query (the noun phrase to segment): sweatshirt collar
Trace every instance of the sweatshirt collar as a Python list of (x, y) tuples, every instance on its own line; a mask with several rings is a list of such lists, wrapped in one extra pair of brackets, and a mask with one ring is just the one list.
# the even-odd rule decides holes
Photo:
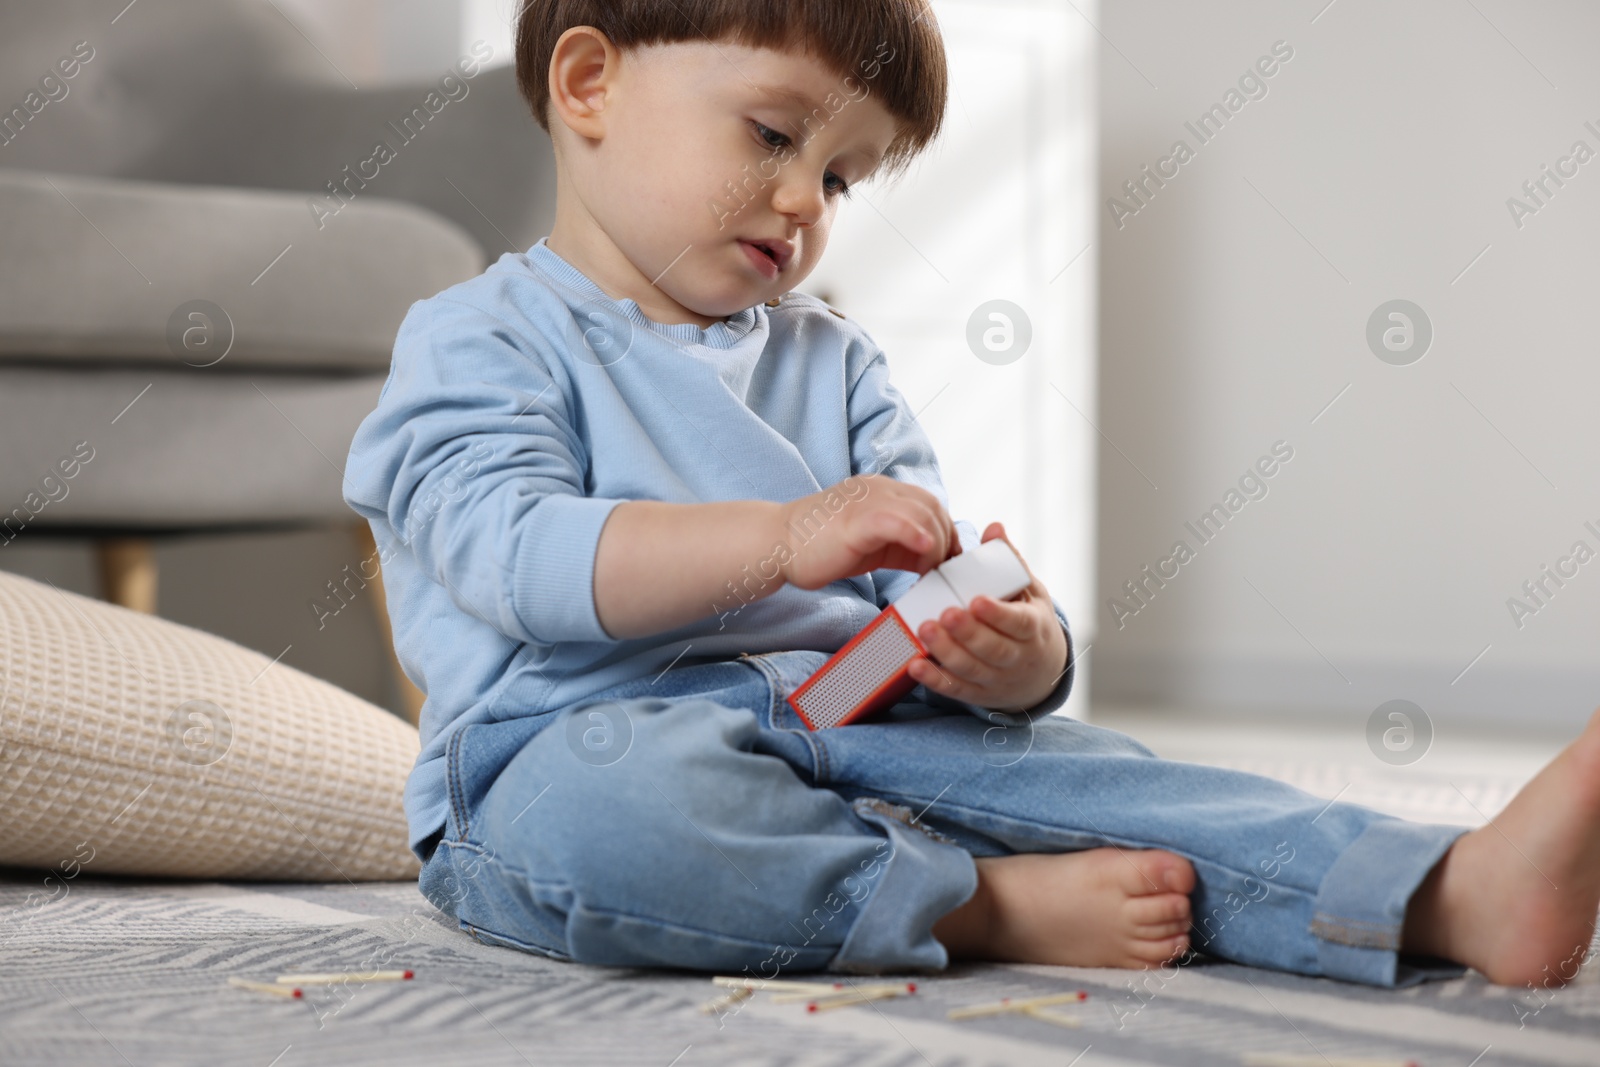
[(588, 303), (595, 303), (623, 314), (636, 326), (679, 343), (722, 349), (734, 347), (754, 330), (759, 320), (759, 311), (754, 307), (744, 309), (703, 328), (692, 323), (666, 324), (650, 319), (630, 297), (618, 300), (609, 296), (585, 274), (547, 246), (548, 237), (543, 237), (529, 250), (525, 258), (532, 267), (558, 285), (569, 305), (575, 308)]

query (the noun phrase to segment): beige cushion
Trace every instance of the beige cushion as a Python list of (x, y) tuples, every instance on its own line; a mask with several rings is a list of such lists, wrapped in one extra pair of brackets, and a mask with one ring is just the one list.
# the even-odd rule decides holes
[(223, 639), (10, 575), (0, 576), (0, 864), (119, 874), (242, 879), (340, 881), (411, 879), (418, 875), (402, 809), (402, 788), (420, 747), (416, 728), (346, 692)]

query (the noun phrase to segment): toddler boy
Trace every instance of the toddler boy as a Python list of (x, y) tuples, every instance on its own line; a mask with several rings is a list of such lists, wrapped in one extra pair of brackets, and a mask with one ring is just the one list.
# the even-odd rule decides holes
[(917, 690), (879, 720), (811, 733), (783, 699), (930, 566), (1005, 532), (951, 520), (935, 454), (864, 330), (798, 288), (820, 259), (834, 216), (853, 185), (904, 165), (936, 136), (945, 110), (946, 64), (934, 17), (918, 0), (531, 0), (519, 18), (518, 80), (557, 150), (557, 219), (549, 237), (411, 309), (398, 334), (390, 380), (352, 445), (345, 492), (382, 549), (398, 656), (427, 699), (406, 805), (424, 893), (480, 939), (570, 960), (773, 974), (815, 968), (862, 972), (944, 967), (952, 956), (1094, 966), (1148, 967), (1197, 949), (1242, 962), (1389, 986), (1474, 965), (1498, 981), (1528, 981), (1589, 943), (1600, 886), (1600, 719), (1484, 831), (1412, 824), (1240, 773), (1163, 761), (1126, 736), (1056, 716), (1074, 677), (1067, 619), (1037, 578), (1018, 600), (951, 609), (918, 633), (936, 658), (915, 667)]

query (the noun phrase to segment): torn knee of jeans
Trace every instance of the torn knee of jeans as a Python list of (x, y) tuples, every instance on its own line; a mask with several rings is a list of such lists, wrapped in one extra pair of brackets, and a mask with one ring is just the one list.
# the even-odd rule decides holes
[(869, 810), (881, 816), (892, 818), (923, 833), (933, 840), (944, 844), (958, 845), (954, 839), (935, 830), (921, 822), (906, 806), (891, 803), (880, 798), (870, 797), (861, 797), (852, 802), (852, 806), (858, 815)]

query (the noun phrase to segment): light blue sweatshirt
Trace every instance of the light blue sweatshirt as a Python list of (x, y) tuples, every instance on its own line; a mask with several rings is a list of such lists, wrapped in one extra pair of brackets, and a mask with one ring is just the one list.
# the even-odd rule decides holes
[[(420, 722), (422, 750), (404, 794), (412, 848), (446, 824), (445, 748), (452, 733), (467, 724), (550, 713), (614, 685), (681, 665), (785, 649), (837, 650), (916, 580), (913, 572), (884, 569), (809, 591), (786, 585), (760, 600), (735, 587), (694, 622), (644, 638), (612, 639), (598, 621), (592, 590), (597, 542), (611, 509), (626, 499), (694, 503), (747, 499), (786, 502), (835, 485), (853, 474), (879, 473), (925, 488), (949, 507), (933, 448), (890, 376), (885, 356), (862, 329), (814, 298), (794, 293), (705, 327), (654, 323), (630, 300), (614, 300), (541, 241), (526, 254), (505, 254), (481, 275), (413, 305), (398, 330), (390, 374), (376, 407), (355, 434), (345, 474), (344, 499), (371, 524), (380, 554), (399, 661), (427, 698)], [(1062, 705), (1073, 682), (1071, 669), (1031, 715)], [(988, 713), (918, 686), (908, 698)], [(754, 591), (773, 570), (754, 560), (743, 581)], [(980, 543), (972, 523), (956, 520), (963, 549)]]

